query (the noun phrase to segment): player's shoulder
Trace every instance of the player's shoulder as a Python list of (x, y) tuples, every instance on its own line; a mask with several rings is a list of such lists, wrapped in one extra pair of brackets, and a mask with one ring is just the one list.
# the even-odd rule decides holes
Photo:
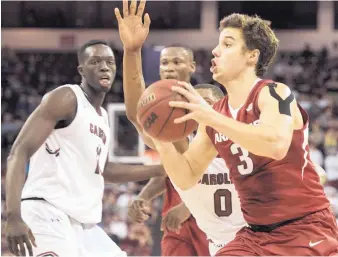
[(226, 103), (228, 98), (227, 95), (225, 96), (221, 99), (214, 103), (212, 107), (213, 107), (214, 110), (218, 111), (222, 109), (227, 107), (227, 104)]
[(43, 96), (42, 100), (47, 100), (45, 99), (52, 100), (56, 98), (61, 98), (66, 97), (65, 101), (66, 100), (76, 99), (76, 95), (74, 87), (75, 85), (65, 84), (67, 85), (62, 85), (58, 86), (52, 90), (48, 92)]
[(262, 89), (259, 95), (258, 102), (259, 106), (261, 106), (271, 101), (273, 101), (277, 99), (284, 100), (291, 96), (292, 95), (292, 91), (289, 86), (285, 84), (280, 82), (271, 81), (267, 83), (266, 83), (264, 87)]
[(261, 96), (267, 98), (271, 97), (272, 92), (274, 92), (278, 95), (283, 99), (287, 98), (292, 92), (290, 88), (290, 87), (283, 83), (274, 81), (266, 84), (264, 88), (263, 86), (261, 93)]
[(51, 114), (61, 115), (62, 116), (72, 114), (76, 111), (77, 105), (77, 99), (76, 95), (74, 91), (71, 87), (67, 86), (60, 86), (45, 94), (41, 101), (40, 108), (46, 109), (51, 112)]

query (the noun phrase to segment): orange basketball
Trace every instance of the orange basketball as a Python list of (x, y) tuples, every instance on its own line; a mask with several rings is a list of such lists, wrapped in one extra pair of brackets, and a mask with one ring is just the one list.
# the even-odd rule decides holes
[(189, 135), (197, 128), (197, 124), (193, 119), (179, 124), (174, 123), (175, 119), (183, 116), (189, 112), (188, 110), (180, 108), (170, 107), (169, 102), (174, 100), (187, 102), (187, 99), (181, 95), (171, 90), (171, 86), (180, 86), (177, 82), (177, 80), (169, 79), (167, 80), (160, 80), (150, 85), (143, 93), (138, 103), (137, 112), (138, 120), (140, 121), (143, 128), (149, 135), (159, 140), (167, 142), (175, 142), (187, 137)]

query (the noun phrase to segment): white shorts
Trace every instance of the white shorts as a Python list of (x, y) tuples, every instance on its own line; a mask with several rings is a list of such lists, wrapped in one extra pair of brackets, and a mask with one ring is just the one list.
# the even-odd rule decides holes
[(21, 208), (22, 218), (32, 231), (36, 241), (37, 247), (33, 247), (34, 256), (49, 256), (73, 256), (71, 257), (82, 256), (108, 256), (115, 257), (120, 256), (124, 257), (127, 256), (125, 252), (120, 249), (100, 227), (96, 225), (86, 226), (71, 218), (63, 212), (47, 202), (38, 200), (29, 200), (21, 202)]

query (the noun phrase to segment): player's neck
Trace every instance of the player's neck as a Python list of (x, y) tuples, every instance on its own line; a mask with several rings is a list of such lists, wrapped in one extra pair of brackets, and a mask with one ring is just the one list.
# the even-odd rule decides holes
[(245, 102), (250, 93), (252, 88), (255, 84), (255, 83), (259, 78), (255, 75), (257, 74), (249, 72), (247, 73), (243, 73), (235, 79), (224, 84), (224, 88), (225, 87), (227, 91), (229, 104), (234, 108), (236, 109), (241, 107)]
[(81, 82), (81, 87), (85, 95), (88, 100), (98, 112), (101, 112), (100, 106), (101, 107), (105, 97), (105, 93), (103, 92), (97, 92), (90, 87), (87, 83), (83, 82), (82, 84)]

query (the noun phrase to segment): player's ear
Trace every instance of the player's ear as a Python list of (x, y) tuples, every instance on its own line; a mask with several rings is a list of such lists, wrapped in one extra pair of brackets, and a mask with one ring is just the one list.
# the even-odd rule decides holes
[(252, 65), (256, 65), (257, 64), (259, 60), (260, 53), (261, 52), (257, 49), (254, 50), (249, 52), (249, 56), (248, 63)]
[(80, 64), (77, 68), (78, 71), (81, 76), (84, 76), (83, 71), (83, 66), (81, 65)]
[(190, 74), (194, 73), (196, 69), (196, 65), (195, 61), (192, 61), (190, 64)]

